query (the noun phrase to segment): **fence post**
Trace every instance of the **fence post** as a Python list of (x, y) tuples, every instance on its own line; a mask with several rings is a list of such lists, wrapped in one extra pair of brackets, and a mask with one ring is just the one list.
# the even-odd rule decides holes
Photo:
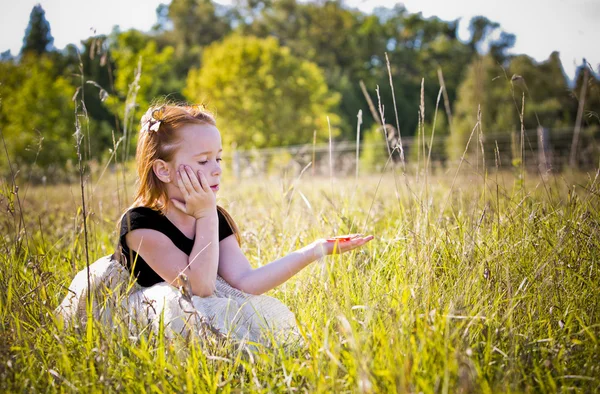
[(548, 129), (538, 125), (537, 131), (538, 141), (538, 167), (541, 174), (544, 175), (551, 170), (551, 164), (549, 158), (549, 151), (548, 146), (549, 136)]

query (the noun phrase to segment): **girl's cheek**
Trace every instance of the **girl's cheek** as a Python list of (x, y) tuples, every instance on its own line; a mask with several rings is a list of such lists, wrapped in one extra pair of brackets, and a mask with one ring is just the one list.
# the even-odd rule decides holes
[(176, 162), (173, 164), (175, 173), (177, 173), (177, 171), (181, 171), (183, 169), (182, 166), (187, 164), (183, 162)]
[(204, 177), (208, 179), (207, 176), (207, 174), (202, 170), (204, 169), (200, 169), (198, 165), (195, 169), (194, 167), (194, 171), (197, 177), (199, 178), (199, 173), (201, 173), (205, 176)]

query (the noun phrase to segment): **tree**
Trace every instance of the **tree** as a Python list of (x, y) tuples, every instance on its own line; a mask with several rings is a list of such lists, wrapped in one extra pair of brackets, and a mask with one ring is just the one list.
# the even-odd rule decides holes
[(217, 111), (219, 128), (224, 131), (222, 136), (225, 146), (234, 143), (243, 148), (287, 145), (311, 142), (314, 130), (319, 130), (320, 140), (327, 140), (328, 115), (334, 135), (338, 133), (339, 117), (332, 112), (339, 99), (338, 95), (329, 92), (322, 73), (317, 65), (291, 55), (289, 48), (281, 47), (275, 38), (263, 39), (233, 35), (221, 42), (210, 45), (203, 53), (202, 68), (190, 70), (184, 95), (193, 102), (205, 101)]
[(157, 98), (180, 90), (181, 84), (174, 74), (171, 62), (174, 51), (173, 47), (168, 46), (159, 51), (157, 44), (150, 36), (134, 29), (124, 32), (116, 31), (111, 35), (109, 48), (110, 54), (116, 67), (113, 94), (106, 99), (106, 105), (120, 120), (123, 127), (123, 134), (126, 138), (125, 147), (125, 157), (134, 152), (136, 144), (137, 132), (140, 119), (151, 103)]
[(149, 36), (134, 29), (124, 32), (114, 32), (111, 38), (110, 53), (116, 66), (114, 86), (115, 92), (106, 101), (108, 107), (124, 121), (126, 99), (131, 90), (136, 96), (134, 118), (134, 125), (138, 124), (139, 120), (150, 104), (157, 97), (177, 91), (181, 85), (173, 73), (170, 62), (174, 51), (173, 47), (168, 46), (159, 51), (156, 42)]
[[(479, 119), (478, 109), (481, 108), (481, 117), (480, 128), (475, 131), (481, 130), (485, 133), (512, 132), (519, 126), (518, 115), (511, 89), (510, 76), (506, 75), (501, 68), (490, 55), (477, 57), (469, 66), (465, 77), (458, 89), (458, 99), (455, 105), (452, 128), (452, 133), (447, 143), (448, 158), (455, 161), (461, 157), (471, 134), (478, 123)], [(469, 147), (471, 152), (477, 149), (476, 139), (472, 139)]]
[(469, 46), (475, 51), (479, 50), (480, 44), (485, 41), (488, 36), (496, 29), (499, 27), (499, 24), (491, 21), (487, 18), (483, 16), (475, 16), (470, 20), (469, 25), (469, 30), (471, 33), (471, 37), (469, 41)]
[(45, 12), (40, 4), (36, 4), (33, 8), (30, 14), (30, 20), (25, 32), (25, 36), (23, 40), (23, 46), (21, 50), (21, 54), (30, 53), (40, 55), (49, 51), (52, 49), (53, 39), (52, 35), (51, 35), (49, 22), (45, 19)]
[[(487, 18), (482, 16), (476, 16), (471, 19), (469, 26), (471, 34), (469, 45), (474, 52), (488, 53), (495, 61), (503, 65), (508, 58), (506, 51), (514, 46), (516, 39), (515, 35), (501, 31), (498, 39), (491, 39), (495, 31), (501, 27), (498, 23), (491, 21)], [(484, 43), (489, 48), (483, 48)]]
[(356, 116), (364, 101), (358, 82), (362, 78), (369, 86), (373, 86), (370, 73), (373, 67), (381, 67), (386, 43), (381, 24), (376, 16), (364, 14), (358, 11), (345, 8), (341, 1), (331, 1), (302, 3), (295, 0), (257, 1), (247, 0), (244, 6), (238, 7), (240, 25), (237, 30), (244, 35), (254, 35), (260, 37), (276, 37), (280, 45), (288, 47), (294, 55), (304, 58), (315, 63), (322, 69), (328, 88), (341, 94), (341, 101), (338, 108), (341, 115), (341, 126), (344, 139), (353, 138)]
[(449, 134), (449, 128), (446, 115), (444, 111), (443, 104), (440, 102), (436, 115), (435, 108), (435, 103), (431, 103), (430, 107), (430, 112), (424, 124), (421, 125), (421, 130), (417, 130), (414, 134), (413, 144), (409, 147), (408, 157), (410, 162), (417, 163), (417, 158), (420, 162), (419, 165), (424, 166), (429, 156), (431, 161), (445, 162), (447, 157), (446, 144), (446, 139)]
[[(522, 123), (525, 130), (533, 130), (540, 126), (550, 128), (562, 128), (571, 125), (576, 104), (569, 94), (568, 86), (558, 54), (554, 52), (546, 61), (539, 64), (526, 55), (514, 56), (506, 68), (497, 63), (492, 54), (476, 58), (469, 67), (465, 78), (458, 89), (458, 98), (453, 119), (452, 135), (449, 141), (448, 152), (452, 160), (461, 157), (471, 132), (478, 121), (478, 108), (481, 107), (481, 129), (484, 134), (508, 134), (516, 132), (522, 127), (520, 113), (523, 108), (523, 98), (525, 103)], [(470, 148), (477, 149), (476, 142)]]
[[(526, 129), (534, 129), (540, 126), (551, 128), (557, 128), (572, 127), (575, 118), (571, 114), (576, 112), (576, 103), (570, 95), (567, 79), (566, 79), (558, 53), (554, 51), (546, 61), (539, 63), (525, 54), (513, 57), (507, 70), (512, 79), (512, 85), (516, 99), (520, 107), (523, 94), (525, 95), (525, 102), (524, 125)], [(520, 123), (519, 118), (514, 121)]]
[(13, 58), (13, 57), (10, 50), (3, 51), (5, 52), (0, 53), (0, 62), (7, 62), (12, 60)]
[(587, 84), (584, 106), (582, 116), (582, 127), (587, 127), (596, 126), (597, 129), (600, 124), (600, 78), (593, 71), (589, 64), (584, 60), (583, 64), (577, 68), (575, 80), (575, 86), (571, 95), (575, 98), (573, 107), (571, 111), (572, 115), (571, 116), (572, 124), (574, 124), (578, 108), (577, 107), (579, 102), (582, 98), (580, 97), (584, 80), (584, 70), (588, 67), (588, 86)]
[[(74, 108), (72, 97), (75, 90), (65, 78), (52, 76), (54, 66), (49, 58), (35, 59), (31, 57), (25, 57), (19, 66), (8, 70), (5, 78), (1, 82), (0, 126), (3, 131), (13, 163), (18, 168), (30, 168), (34, 163), (49, 170), (66, 167), (68, 161), (75, 158), (74, 121)], [(2, 67), (12, 67), (2, 63)]]
[(0, 62), (0, 128), (4, 128), (8, 124), (7, 115), (10, 112), (4, 108), (8, 105), (7, 102), (14, 95), (14, 91), (18, 88), (20, 82), (25, 78), (24, 69), (17, 64), (14, 59), (8, 59), (10, 60)]
[(231, 22), (233, 10), (209, 0), (173, 0), (167, 5), (160, 5), (157, 9), (157, 24), (154, 29), (159, 33), (154, 37), (160, 49), (170, 46), (175, 49), (171, 61), (174, 72), (183, 81), (191, 68), (200, 66), (202, 48), (223, 38), (231, 32)]
[(385, 140), (386, 137), (383, 135), (382, 128), (375, 124), (363, 132), (363, 139), (360, 154), (360, 168), (364, 171), (374, 171), (378, 172), (382, 170), (387, 161), (388, 153)]
[(86, 147), (90, 147), (90, 153), (85, 150), (86, 158), (100, 159), (107, 154), (108, 149), (113, 147), (113, 130), (116, 134), (120, 129), (117, 124), (117, 118), (109, 109), (105, 102), (108, 97), (115, 95), (112, 88), (110, 71), (115, 69), (114, 63), (111, 59), (108, 49), (108, 38), (102, 34), (82, 41), (82, 50), (71, 44), (67, 45), (62, 52), (61, 61), (58, 67), (62, 69), (62, 73), (73, 86), (77, 86), (80, 90), (81, 96), (85, 103), (85, 112), (90, 121), (91, 133), (85, 137), (91, 140), (86, 142)]
[(177, 43), (181, 43), (186, 50), (196, 46), (205, 46), (224, 37), (231, 29), (226, 20), (217, 15), (215, 3), (210, 0), (173, 0), (170, 4), (168, 10), (168, 18), (172, 21)]
[[(421, 83), (424, 78), (424, 96), (426, 121), (433, 122), (433, 108), (439, 92), (438, 69), (443, 71), (445, 86), (450, 102), (454, 103), (458, 83), (463, 78), (465, 71), (473, 56), (471, 48), (457, 39), (457, 21), (445, 22), (436, 17), (425, 18), (420, 14), (408, 14), (403, 7), (397, 6), (386, 14), (384, 21), (385, 36), (389, 38), (386, 47), (390, 61), (396, 99), (401, 134), (405, 136), (413, 134), (418, 129), (419, 109), (421, 98)], [(393, 99), (389, 85), (387, 68), (383, 65), (374, 71), (380, 74), (375, 81), (380, 86), (382, 103), (389, 109)], [(388, 109), (386, 116), (388, 122), (395, 123), (393, 110)]]

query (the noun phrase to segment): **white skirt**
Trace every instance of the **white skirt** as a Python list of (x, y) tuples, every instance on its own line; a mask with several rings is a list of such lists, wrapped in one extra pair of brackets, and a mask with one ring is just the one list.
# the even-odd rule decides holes
[(263, 295), (251, 295), (234, 288), (217, 275), (216, 291), (209, 297), (190, 296), (184, 288), (179, 289), (165, 282), (159, 283), (145, 288), (138, 285), (123, 266), (109, 255), (101, 258), (90, 265), (89, 290), (87, 268), (79, 272), (70, 284), (68, 293), (56, 310), (57, 314), (69, 324), (85, 325), (87, 318), (87, 297), (89, 292), (92, 297), (92, 316), (107, 325), (111, 325), (117, 320), (126, 322), (132, 336), (151, 327), (157, 334), (162, 320), (164, 326), (164, 332), (167, 337), (199, 335), (203, 337), (221, 337), (267, 346), (279, 345), (296, 347), (303, 342), (297, 326), (295, 316), (285, 305), (275, 298)]

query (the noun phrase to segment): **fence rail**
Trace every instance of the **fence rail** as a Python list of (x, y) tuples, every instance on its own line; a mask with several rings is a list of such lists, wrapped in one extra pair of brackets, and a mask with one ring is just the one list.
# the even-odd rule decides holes
[[(540, 129), (521, 132), (473, 135), (465, 154), (464, 167), (476, 166), (480, 168), (484, 166), (504, 168), (521, 165), (521, 160), (529, 171), (559, 171), (569, 164), (573, 139), (573, 129)], [(317, 175), (328, 175), (332, 172), (339, 176), (355, 175), (357, 168), (357, 141), (332, 141), (332, 143), (299, 145), (273, 148), (234, 151), (229, 155), (230, 167), (236, 177), (245, 177), (257, 175), (289, 173), (297, 174), (305, 167), (311, 163), (311, 173)], [(452, 152), (452, 139), (447, 136), (435, 137), (430, 147), (430, 138), (402, 137), (402, 149), (404, 153), (404, 163), (407, 171), (417, 171), (427, 163), (428, 167), (433, 170), (455, 167), (465, 152), (465, 145), (456, 148)], [(383, 135), (380, 143), (358, 144), (358, 170), (362, 173), (372, 171), (381, 171), (387, 164), (387, 168), (402, 165), (399, 146), (394, 147), (390, 146), (391, 160)], [(600, 131), (588, 130), (579, 135), (574, 158), (575, 165), (582, 169), (598, 168), (600, 153)]]

